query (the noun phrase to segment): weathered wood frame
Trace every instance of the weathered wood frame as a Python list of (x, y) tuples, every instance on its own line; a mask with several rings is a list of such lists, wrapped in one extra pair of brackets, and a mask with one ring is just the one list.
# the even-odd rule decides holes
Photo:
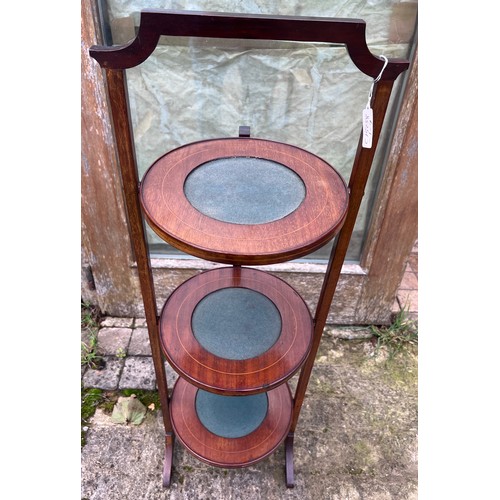
[[(142, 12), (139, 33), (133, 41), (121, 47), (92, 47), (89, 52), (105, 70), (112, 116), (132, 241), (134, 247), (160, 396), (166, 433), (166, 456), (164, 472), (164, 484), (169, 485), (172, 462), (173, 436), (168, 407), (168, 390), (158, 334), (158, 318), (154, 283), (138, 196), (138, 181), (130, 119), (128, 111), (127, 90), (124, 70), (143, 62), (155, 48), (160, 35), (283, 40), (328, 42), (345, 44), (354, 64), (362, 71), (373, 78), (380, 75), (384, 62), (370, 53), (365, 40), (365, 23), (361, 20), (238, 15), (148, 10)], [(409, 65), (408, 61), (400, 59), (391, 59), (373, 90), (372, 106), (374, 115), (373, 145), (370, 149), (362, 148), (360, 139), (349, 182), (350, 206), (347, 218), (332, 250), (314, 317), (314, 329), (313, 346), (300, 374), (294, 400), (294, 409), (290, 432), (285, 441), (287, 486), (293, 486), (293, 437), (315, 358), (341, 271), (382, 128), (394, 81)]]

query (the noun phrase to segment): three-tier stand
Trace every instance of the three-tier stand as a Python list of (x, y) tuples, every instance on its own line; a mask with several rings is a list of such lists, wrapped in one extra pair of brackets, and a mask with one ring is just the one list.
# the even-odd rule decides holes
[[(212, 465), (229, 468), (249, 466), (265, 458), (285, 442), (286, 486), (293, 487), (293, 441), (302, 403), (366, 184), (395, 78), (408, 67), (408, 61), (397, 59), (385, 61), (372, 55), (365, 42), (365, 21), (345, 19), (227, 14), (203, 12), (144, 10), (136, 38), (126, 45), (115, 47), (93, 46), (89, 52), (105, 70), (131, 235), (137, 263), (165, 430), (165, 458), (162, 484), (170, 485), (174, 437), (199, 459)], [(207, 140), (181, 146), (158, 159), (138, 182), (124, 71), (148, 59), (161, 35), (218, 38), (344, 43), (353, 61), (361, 71), (377, 80), (373, 87), (373, 140), (370, 149), (359, 144), (348, 185), (331, 165), (308, 151), (288, 144), (251, 137), (249, 127), (240, 127), (238, 137)], [(182, 284), (169, 297), (158, 315), (143, 218), (163, 240), (188, 254), (224, 265), (196, 275)], [(314, 316), (300, 295), (286, 282), (253, 266), (279, 263), (302, 257), (323, 246), (336, 236)], [(166, 381), (164, 357), (179, 375), (170, 396)], [(294, 395), (287, 381), (298, 372), (299, 376)]]

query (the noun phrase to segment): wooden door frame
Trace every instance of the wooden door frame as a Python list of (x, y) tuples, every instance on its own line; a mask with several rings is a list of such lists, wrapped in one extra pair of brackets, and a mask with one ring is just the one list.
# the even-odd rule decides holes
[[(144, 316), (137, 271), (132, 251), (114, 139), (107, 101), (105, 84), (101, 67), (87, 55), (89, 47), (99, 43), (97, 16), (90, 2), (82, 2), (82, 207), (82, 298), (98, 305), (105, 314), (116, 316)], [(418, 72), (416, 51), (411, 67), (379, 189), (372, 211), (370, 225), (359, 264), (344, 264), (336, 293), (327, 322), (331, 324), (386, 324), (390, 322), (394, 300), (417, 234), (417, 114)], [(194, 259), (153, 259), (152, 264), (159, 307), (173, 290), (188, 277), (215, 265)], [(314, 310), (326, 265), (311, 263), (287, 263), (264, 267), (293, 285)]]
[(403, 277), (407, 261), (417, 238), (418, 230), (418, 45), (414, 51), (402, 101), (392, 140), (387, 157), (379, 191), (372, 211), (370, 224), (360, 261), (360, 266), (368, 271), (367, 277), (358, 301), (356, 316), (360, 323), (373, 323), (375, 318), (379, 318), (379, 322), (386, 323), (390, 318), (387, 313), (396, 296), (397, 291)]
[(82, 270), (81, 277), (82, 300), (98, 305), (103, 312), (118, 316), (132, 316), (134, 311), (131, 305), (142, 300), (133, 256), (114, 137), (111, 121), (103, 73), (88, 54), (89, 47), (98, 42), (98, 32), (97, 15), (94, 2), (82, 2), (81, 7), (81, 199), (81, 232)]

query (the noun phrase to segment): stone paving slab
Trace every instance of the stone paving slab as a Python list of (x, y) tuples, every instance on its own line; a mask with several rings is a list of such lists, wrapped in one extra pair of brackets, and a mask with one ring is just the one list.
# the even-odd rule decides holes
[(134, 327), (137, 328), (141, 327), (146, 328), (147, 328), (147, 322), (145, 318), (136, 318), (135, 320)]
[(294, 444), (295, 489), (287, 489), (284, 482), (284, 450), (282, 446), (262, 462), (247, 468), (227, 470), (204, 464), (189, 454), (177, 440), (175, 445), (172, 484), (167, 490), (162, 487), (164, 436), (161, 413), (148, 411), (146, 420), (139, 426), (114, 424), (109, 416), (99, 410), (91, 421), (81, 460), (81, 498), (91, 500), (158, 500), (162, 499), (181, 500), (279, 500), (283, 499), (322, 500), (417, 500), (417, 462), (417, 356), (413, 354), (398, 362), (377, 352), (371, 342), (360, 340), (346, 341), (327, 334), (323, 340), (300, 417)]
[(156, 379), (153, 362), (151, 357), (137, 356), (128, 356), (125, 360), (118, 387), (120, 389), (135, 389), (154, 390), (156, 386)]
[(85, 388), (97, 388), (105, 390), (117, 390), (122, 369), (124, 364), (124, 360), (119, 358), (108, 356), (110, 357), (105, 357), (105, 368), (101, 370), (87, 369), (83, 375), (82, 383)]
[(128, 328), (132, 328), (134, 323), (134, 318), (109, 317), (105, 317), (100, 324), (101, 327), (113, 327), (120, 328), (118, 327)]
[[(166, 362), (164, 363), (167, 381), (167, 384), (169, 392), (171, 392), (175, 383), (178, 378), (178, 375), (169, 364), (170, 363)], [(157, 384), (155, 388), (158, 388)]]
[(116, 355), (121, 352), (126, 355), (132, 332), (132, 328), (110, 328), (106, 327), (100, 329), (97, 336), (98, 346), (98, 350), (102, 355), (111, 356)]
[(152, 354), (151, 348), (149, 340), (149, 336), (147, 328), (142, 327), (138, 328), (136, 327), (132, 332), (130, 342), (128, 348), (128, 354), (134, 356), (142, 355), (145, 356), (151, 356)]
[(324, 330), (324, 335), (330, 336), (336, 338), (347, 340), (353, 340), (368, 339), (372, 337), (373, 335), (370, 329), (366, 327), (338, 327), (327, 325)]
[[(146, 420), (139, 426), (114, 424), (109, 416), (98, 410), (92, 420), (82, 452), (81, 500), (158, 500), (163, 499), (268, 500), (289, 499), (312, 500), (417, 500), (417, 357), (409, 358), (408, 366), (394, 366), (384, 351), (377, 351), (368, 339), (372, 335), (367, 327), (326, 327), (308, 388), (295, 438), (295, 489), (287, 489), (284, 484), (284, 451), (282, 445), (272, 455), (256, 465), (242, 469), (227, 470), (209, 466), (192, 457), (177, 441), (175, 446), (172, 486), (165, 490), (161, 483), (164, 448), (164, 431), (160, 412), (148, 413)], [(152, 389), (157, 388), (145, 318), (104, 318), (99, 335), (99, 345), (106, 353), (106, 368), (100, 371), (82, 368), (82, 386), (113, 390), (120, 388)], [(406, 273), (394, 304), (393, 313), (408, 305), (410, 319), (418, 320), (418, 253), (409, 258)], [(167, 384), (171, 392), (178, 376), (166, 361)], [(299, 379), (296, 375), (288, 382), (293, 392)], [(121, 347), (128, 356), (124, 359), (115, 355)]]

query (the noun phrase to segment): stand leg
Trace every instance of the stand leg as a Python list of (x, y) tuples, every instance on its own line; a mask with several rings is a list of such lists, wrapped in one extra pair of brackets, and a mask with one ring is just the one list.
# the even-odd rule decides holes
[(285, 449), (286, 471), (286, 486), (289, 488), (294, 488), (294, 477), (293, 454), (293, 447), (294, 433), (292, 432), (287, 435), (285, 442)]
[(163, 487), (170, 487), (173, 459), (174, 439), (173, 433), (167, 433), (165, 436), (165, 453), (163, 473)]

